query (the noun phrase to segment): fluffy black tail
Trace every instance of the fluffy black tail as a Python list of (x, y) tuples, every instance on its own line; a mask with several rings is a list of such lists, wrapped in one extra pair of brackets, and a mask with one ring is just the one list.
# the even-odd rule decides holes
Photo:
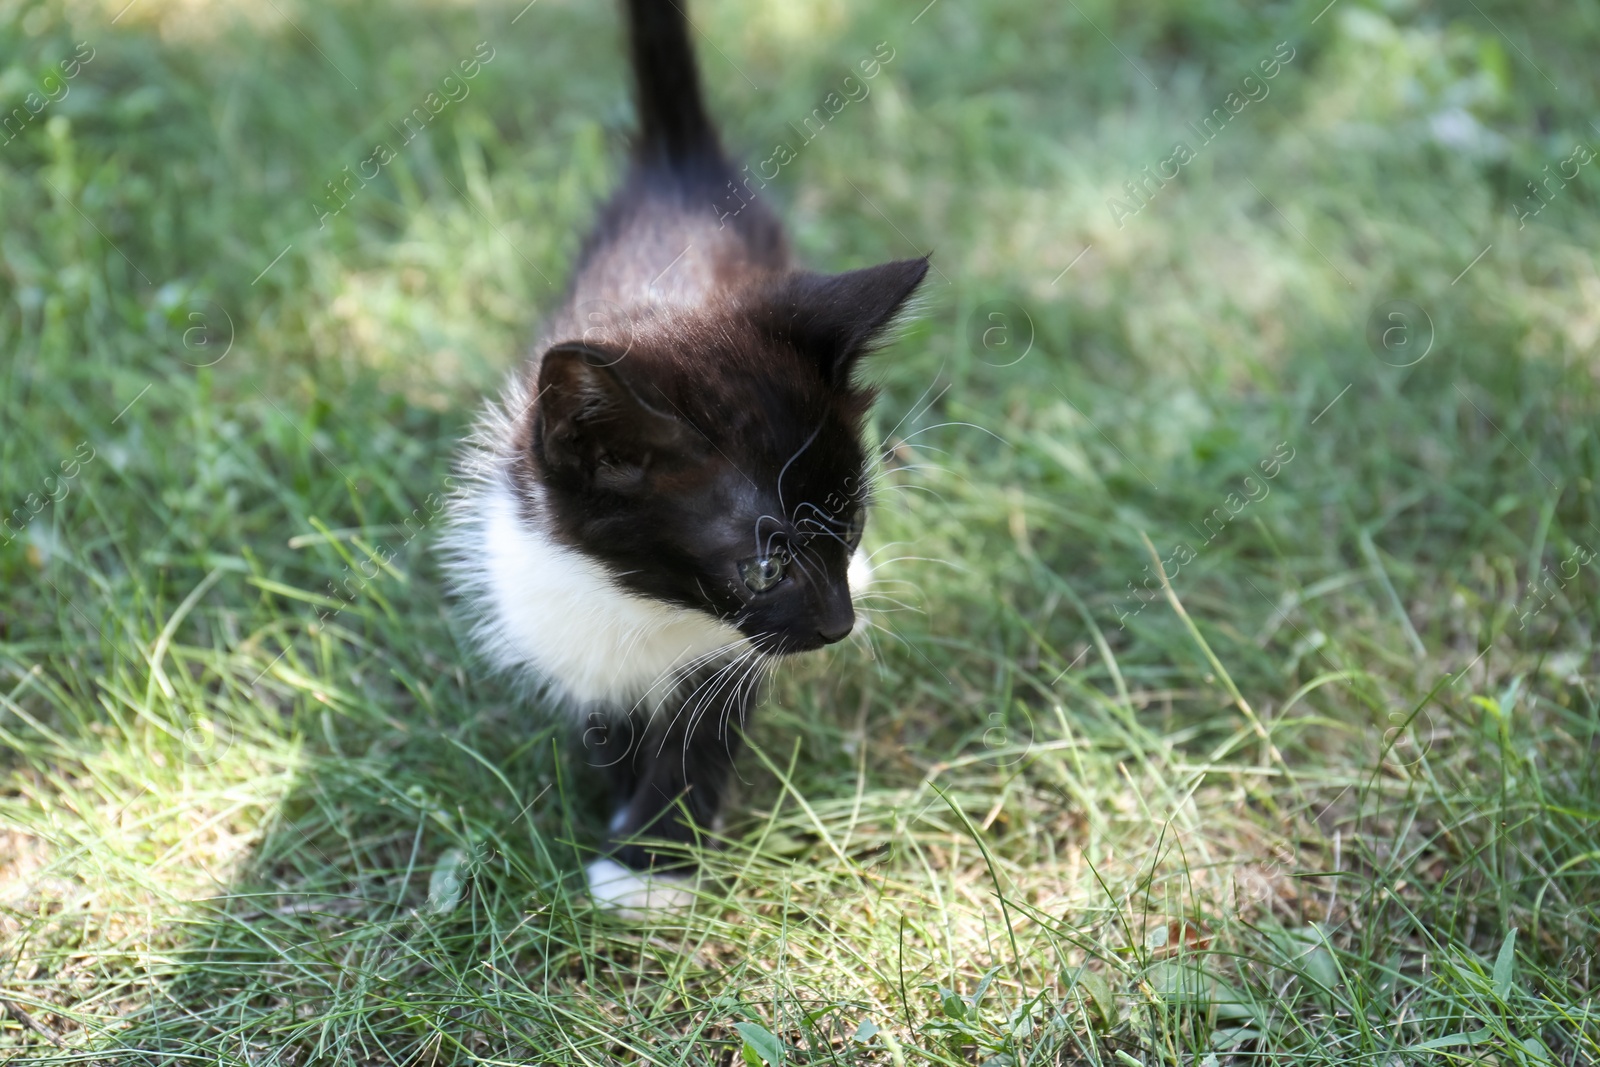
[(689, 34), (690, 28), (684, 6), (688, 0), (626, 0), (630, 45), (640, 126), (636, 147), (640, 162), (648, 167), (660, 166), (677, 172), (696, 171), (720, 164), (723, 158), (717, 134), (706, 111)]

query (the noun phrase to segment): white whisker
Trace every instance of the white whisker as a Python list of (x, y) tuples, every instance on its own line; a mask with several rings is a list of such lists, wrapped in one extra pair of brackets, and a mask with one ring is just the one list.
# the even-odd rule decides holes
[(949, 383), (923, 408), (922, 403), (942, 375), (944, 366), (942, 363), (940, 369), (919, 398), (884, 436), (885, 440), (891, 437), (908, 419), (919, 417), (935, 404), (953, 387), (954, 383)]
[(949, 421), (924, 427), (901, 439), (901, 444), (907, 443), (921, 434), (942, 428), (957, 427), (962, 427), (975, 429), (987, 434), (1008, 447), (1012, 447), (1009, 441), (985, 427), (973, 423), (961, 421)]

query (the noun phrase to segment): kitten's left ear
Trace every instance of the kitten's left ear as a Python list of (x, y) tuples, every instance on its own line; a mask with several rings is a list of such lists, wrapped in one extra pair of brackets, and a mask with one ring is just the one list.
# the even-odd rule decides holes
[(819, 359), (825, 379), (837, 386), (846, 386), (855, 362), (872, 347), (927, 274), (929, 257), (896, 261), (834, 275), (798, 271), (779, 282), (770, 298), (776, 332)]

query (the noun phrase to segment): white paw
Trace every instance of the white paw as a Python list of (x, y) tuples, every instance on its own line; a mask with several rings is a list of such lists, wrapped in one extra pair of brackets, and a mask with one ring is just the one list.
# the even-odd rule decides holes
[(596, 905), (628, 921), (643, 922), (662, 915), (684, 910), (693, 902), (694, 895), (685, 876), (659, 873), (642, 873), (631, 869), (609, 858), (600, 858), (591, 862), (586, 869), (590, 897)]

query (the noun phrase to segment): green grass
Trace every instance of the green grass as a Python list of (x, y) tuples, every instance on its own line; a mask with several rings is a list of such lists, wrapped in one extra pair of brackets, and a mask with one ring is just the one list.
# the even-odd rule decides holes
[[(1599, 541), (1600, 165), (1584, 165), (1535, 218), (1526, 183), (1600, 139), (1594, 3), (1065, 3), (698, 3), (706, 75), (732, 141), (759, 159), (883, 40), (895, 58), (772, 186), (809, 262), (835, 270), (934, 248), (923, 318), (874, 367), (885, 388), (876, 426), (893, 453), (867, 537), (884, 578), (861, 640), (783, 668), (753, 733), (735, 811), (695, 912), (639, 929), (590, 908), (579, 869), (601, 842), (596, 783), (558, 726), (473, 662), (430, 554), (456, 441), (549, 306), (593, 204), (617, 173), (628, 113), (611, 6), (570, 2), (377, 5), (93, 0), (0, 2), (0, 102), (8, 114), (85, 40), (94, 56), (0, 151), (0, 514), (20, 513), (0, 547), (0, 1048), (24, 1062), (270, 1064), (785, 1063), (1572, 1064), (1600, 1062), (1600, 658), (1596, 652)], [(1285, 42), (1295, 57), (1152, 201), (1118, 226), (1108, 205)], [(496, 53), (420, 137), (401, 147), (393, 128), (486, 39)], [(319, 230), (328, 189), (382, 140), (396, 157)], [(1368, 316), (1395, 299), (1423, 309), (1390, 349), (1369, 346)]]

